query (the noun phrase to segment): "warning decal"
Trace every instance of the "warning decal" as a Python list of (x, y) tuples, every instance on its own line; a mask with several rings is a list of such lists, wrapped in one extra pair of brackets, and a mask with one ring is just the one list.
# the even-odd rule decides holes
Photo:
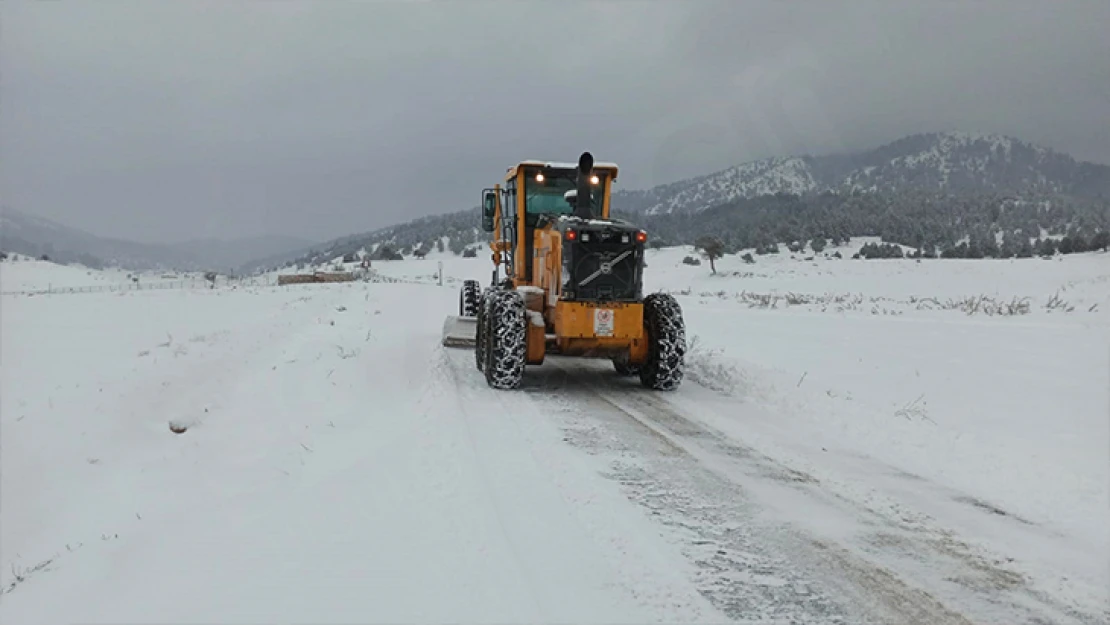
[(598, 308), (594, 310), (594, 331), (595, 335), (603, 337), (609, 337), (613, 336), (614, 330), (614, 311), (611, 309)]

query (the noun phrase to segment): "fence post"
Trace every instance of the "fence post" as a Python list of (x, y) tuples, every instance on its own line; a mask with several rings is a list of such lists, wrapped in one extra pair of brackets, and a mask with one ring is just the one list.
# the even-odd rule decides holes
[(440, 259), (438, 262), (438, 285), (443, 287), (443, 263)]

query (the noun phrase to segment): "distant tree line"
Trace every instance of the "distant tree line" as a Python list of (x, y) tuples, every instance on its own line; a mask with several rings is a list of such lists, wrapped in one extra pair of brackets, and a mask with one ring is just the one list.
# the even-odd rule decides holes
[[(750, 248), (758, 255), (778, 252), (778, 243), (797, 250), (808, 247), (819, 254), (828, 245), (839, 246), (852, 237), (873, 236), (893, 246), (861, 251), (860, 258), (890, 258), (899, 245), (914, 249), (918, 258), (1001, 258), (1026, 257), (1107, 249), (1110, 235), (1110, 198), (1042, 194), (958, 193), (917, 190), (889, 192), (822, 193), (807, 195), (779, 194), (734, 200), (697, 213), (647, 215), (637, 212), (615, 211), (613, 216), (635, 222), (649, 231), (649, 246), (696, 245), (711, 264), (722, 255)], [(425, 217), (411, 222), (341, 239), (308, 254), (285, 261), (284, 266), (319, 264), (362, 249), (370, 252), (373, 259), (400, 259), (411, 256), (421, 257), (435, 249), (469, 257), (477, 256), (473, 248), (486, 242), (488, 235), (479, 229), (480, 210), (476, 207), (449, 214)], [(712, 240), (712, 254), (704, 254), (704, 244)]]
[[(620, 215), (649, 229), (653, 247), (690, 244), (704, 251), (706, 241), (716, 241), (720, 247), (707, 257), (751, 248), (758, 254), (775, 253), (780, 242), (799, 249), (807, 245), (816, 252), (821, 252), (827, 244), (840, 245), (851, 237), (874, 236), (885, 242), (915, 248), (922, 257), (963, 258), (1023, 257), (1102, 250), (1110, 246), (1110, 200), (1103, 198), (1077, 198), (1066, 196), (1021, 197), (996, 194), (954, 194), (920, 191), (905, 191), (896, 193), (823, 194), (808, 196), (781, 194), (736, 200), (695, 214), (655, 215)], [(875, 258), (894, 252), (880, 252), (870, 249), (860, 256)]]

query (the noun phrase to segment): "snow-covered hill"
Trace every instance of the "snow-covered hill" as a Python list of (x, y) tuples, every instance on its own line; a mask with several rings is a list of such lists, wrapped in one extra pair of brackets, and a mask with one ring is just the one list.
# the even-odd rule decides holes
[(65, 263), (78, 263), (88, 267), (119, 267), (132, 270), (234, 271), (247, 262), (254, 259), (306, 248), (312, 242), (294, 237), (264, 236), (228, 240), (220, 239), (202, 239), (176, 244), (157, 245), (99, 236), (6, 206), (0, 210), (0, 251), (20, 253), (38, 258), (44, 255), (55, 261)]
[[(818, 189), (821, 185), (814, 177), (809, 158), (790, 157), (769, 159), (746, 163), (712, 174), (643, 191), (621, 191), (614, 194), (613, 205), (616, 210), (641, 210), (648, 214), (693, 212), (725, 203), (740, 198), (783, 193), (800, 195)], [(647, 204), (640, 207), (637, 203)]]
[(1110, 166), (1076, 161), (1070, 156), (1010, 137), (980, 133), (945, 132), (912, 135), (862, 153), (768, 159), (738, 165), (712, 174), (640, 191), (621, 191), (614, 194), (614, 208), (650, 214), (697, 212), (738, 199), (778, 193), (801, 194), (819, 192), (931, 190), (935, 191), (1060, 194), (1087, 197), (1110, 193)]
[[(615, 190), (613, 204), (614, 211), (637, 221), (670, 244), (691, 243), (700, 235), (711, 231), (727, 241), (745, 239), (757, 231), (785, 240), (804, 240), (817, 236), (921, 233), (898, 242), (908, 244), (924, 242), (943, 247), (963, 237), (996, 235), (1007, 232), (1064, 234), (1078, 224), (1087, 238), (1110, 225), (1110, 211), (1098, 196), (1110, 197), (1110, 166), (1079, 162), (1069, 156), (1010, 137), (958, 132), (912, 135), (859, 154), (782, 157), (742, 164), (712, 174), (641, 190)], [(452, 213), (428, 216), (378, 230), (337, 239), (305, 251), (277, 255), (251, 262), (247, 269), (262, 271), (284, 266), (321, 264), (340, 255), (363, 252), (382, 255), (398, 253), (405, 257), (441, 253), (461, 255), (468, 249), (482, 256), (487, 237), (479, 229), (479, 212), (476, 207)], [(800, 223), (798, 211), (782, 210), (776, 194), (806, 195), (825, 191), (836, 195), (802, 197), (805, 212), (820, 214), (819, 223)], [(700, 222), (700, 212), (713, 208), (727, 210), (747, 199), (758, 202), (740, 207), (738, 213), (723, 220), (716, 214), (712, 228)], [(849, 192), (864, 192), (881, 208), (882, 220), (864, 212)], [(1063, 210), (1042, 210), (1014, 217), (1012, 209), (1034, 201), (1043, 206), (1067, 207)], [(989, 215), (1001, 211), (1002, 221)], [(1005, 211), (998, 204), (1009, 201)]]
[(331, 263), (338, 259), (366, 254), (375, 259), (406, 257), (423, 257), (432, 258), (444, 255), (456, 256), (478, 254), (488, 243), (487, 235), (479, 229), (480, 211), (476, 208), (443, 215), (426, 216), (409, 222), (334, 240), (304, 251), (282, 254), (256, 260), (244, 266), (244, 271), (257, 272), (283, 268), (314, 266)]

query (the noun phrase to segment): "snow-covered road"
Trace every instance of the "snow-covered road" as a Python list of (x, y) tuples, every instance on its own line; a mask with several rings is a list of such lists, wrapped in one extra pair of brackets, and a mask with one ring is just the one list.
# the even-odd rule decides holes
[[(883, 341), (922, 345), (943, 326), (910, 320), (815, 319), (806, 313), (722, 310), (722, 300), (684, 297), (692, 334), (736, 354), (739, 341), (765, 337), (743, 357), (769, 368), (750, 367), (712, 351), (695, 351), (691, 379), (676, 393), (651, 393), (614, 374), (609, 363), (556, 359), (528, 371), (525, 388), (512, 393), (488, 390), (466, 350), (447, 350), (438, 343), (442, 319), (458, 305), (452, 285), (357, 283), (268, 288), (9, 297), (3, 298), (3, 395), (0, 407), (0, 621), (7, 623), (112, 622), (535, 622), (1066, 623), (1106, 623), (1106, 542), (1097, 542), (1099, 514), (1106, 520), (1105, 478), (1091, 456), (1106, 439), (1086, 385), (1102, 374), (1096, 346), (1108, 337), (1103, 316), (1052, 335), (1094, 345), (1085, 366), (1045, 381), (1045, 392), (1071, 407), (1054, 428), (1016, 426), (983, 454), (1016, 466), (1036, 441), (1021, 443), (1021, 432), (1040, 432), (1058, 490), (1044, 495), (1029, 483), (1025, 506), (1020, 485), (958, 479), (962, 470), (977, 469), (956, 429), (936, 412), (867, 419), (848, 417), (833, 389), (875, 409), (890, 399), (858, 370), (857, 380), (810, 360), (803, 385), (782, 355), (838, 337), (851, 344), (856, 323)], [(1058, 366), (1038, 352), (1022, 361), (1021, 379), (1045, 376)], [(1009, 326), (1006, 338), (1036, 352), (1038, 331)], [(799, 340), (773, 357), (755, 353), (787, 335)], [(1058, 517), (1046, 509), (1060, 504), (1086, 513)], [(723, 329), (743, 318), (749, 334)], [(883, 436), (901, 453), (882, 454)], [(931, 399), (947, 388), (932, 379)], [(901, 383), (887, 371), (883, 387)], [(947, 464), (932, 471), (925, 457)]]

